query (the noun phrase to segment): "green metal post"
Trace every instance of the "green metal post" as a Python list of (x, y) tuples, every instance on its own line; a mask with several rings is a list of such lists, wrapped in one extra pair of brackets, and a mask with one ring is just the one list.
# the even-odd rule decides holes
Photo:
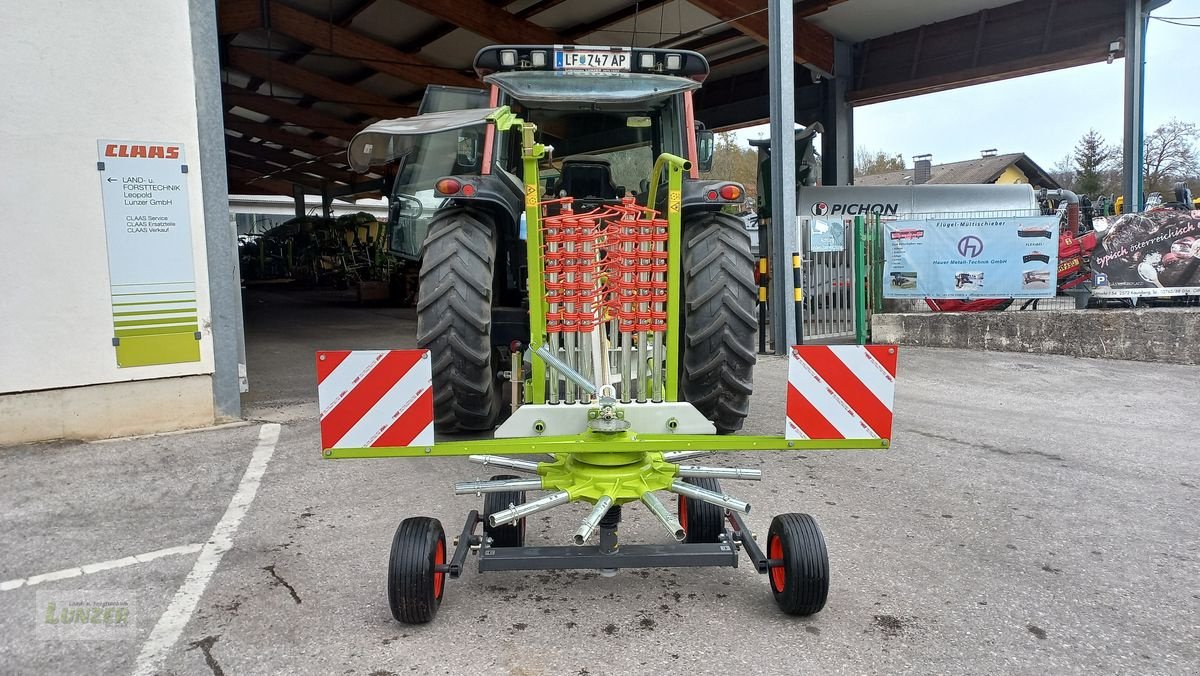
[[(662, 167), (666, 164), (668, 171), (668, 194), (666, 215), (668, 223), (668, 266), (667, 279), (668, 283), (665, 380), (663, 389), (665, 401), (678, 401), (677, 387), (679, 379), (679, 358), (681, 339), (681, 268), (682, 226), (681, 222), (682, 182), (683, 173), (690, 168), (690, 162), (678, 156), (663, 154), (656, 161), (650, 196), (655, 198), (655, 190)], [(648, 201), (648, 206), (656, 203)]]
[[(535, 351), (546, 342), (546, 318), (547, 306), (545, 300), (542, 265), (541, 214), (539, 199), (538, 161), (545, 153), (544, 146), (535, 142), (536, 124), (521, 123), (522, 138), (527, 246), (528, 287), (530, 314), (530, 350)], [(532, 359), (530, 403), (539, 404), (546, 403), (546, 365), (539, 359)]]
[(868, 229), (870, 246), (870, 253), (869, 257), (871, 274), (869, 284), (870, 284), (872, 301), (870, 309), (871, 314), (882, 311), (883, 305), (883, 266), (882, 221), (881, 216), (876, 214), (872, 216), (871, 223)]
[(866, 344), (868, 339), (867, 306), (866, 298), (867, 290), (867, 284), (865, 228), (865, 221), (863, 215), (855, 216), (854, 226), (855, 282), (855, 329), (856, 343), (860, 345)]

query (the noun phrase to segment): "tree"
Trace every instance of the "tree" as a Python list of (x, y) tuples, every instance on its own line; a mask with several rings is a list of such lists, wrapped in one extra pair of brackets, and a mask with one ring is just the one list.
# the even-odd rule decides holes
[(1075, 172), (1072, 164), (1074, 160), (1069, 153), (1059, 160), (1056, 164), (1052, 166), (1049, 172), (1050, 176), (1061, 186), (1065, 189), (1075, 191)]
[(903, 156), (898, 153), (893, 154), (880, 150), (873, 151), (860, 147), (855, 151), (854, 176), (862, 176), (897, 171), (902, 171), (906, 168)]
[(1105, 192), (1109, 172), (1118, 155), (1118, 151), (1106, 143), (1103, 137), (1093, 128), (1080, 138), (1073, 151), (1074, 169), (1074, 191), (1080, 194), (1094, 196)]
[(1169, 193), (1176, 181), (1185, 180), (1200, 173), (1200, 160), (1195, 144), (1200, 132), (1195, 123), (1185, 122), (1173, 118), (1144, 139), (1145, 166), (1144, 171), (1145, 191)]

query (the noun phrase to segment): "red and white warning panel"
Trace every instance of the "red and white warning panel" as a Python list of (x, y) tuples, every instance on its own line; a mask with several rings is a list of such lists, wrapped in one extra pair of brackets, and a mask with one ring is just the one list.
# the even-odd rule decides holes
[(434, 444), (433, 401), (431, 387), (431, 358), (428, 350), (356, 350), (352, 351), (319, 351), (316, 358), (322, 449), (421, 446)]
[(897, 368), (897, 349), (895, 345), (814, 345), (793, 347), (790, 352), (785, 435), (787, 439), (891, 439), (895, 383)]

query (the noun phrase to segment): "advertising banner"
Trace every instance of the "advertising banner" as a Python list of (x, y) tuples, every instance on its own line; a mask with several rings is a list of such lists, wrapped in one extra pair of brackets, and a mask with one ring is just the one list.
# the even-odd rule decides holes
[(1058, 252), (1058, 216), (1033, 216), (1032, 217), (944, 219), (887, 222), (883, 224), (885, 261), (883, 287), (886, 298), (934, 298), (957, 299), (988, 298), (1039, 298), (1055, 296)]
[(1123, 215), (1108, 225), (1092, 255), (1093, 295), (1125, 297), (1192, 295), (1200, 294), (1200, 211), (1163, 210)]

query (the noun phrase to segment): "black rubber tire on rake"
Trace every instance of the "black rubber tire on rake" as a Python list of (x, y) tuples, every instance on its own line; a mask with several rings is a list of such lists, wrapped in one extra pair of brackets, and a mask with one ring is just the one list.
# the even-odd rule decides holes
[[(484, 520), (483, 530), (485, 536), (491, 538), (493, 547), (523, 547), (526, 527), (526, 521), (523, 517), (517, 524), (500, 524), (496, 526), (489, 526), (486, 517), (496, 512), (507, 509), (511, 506), (525, 504), (525, 494), (520, 491), (505, 491), (494, 493), (485, 493), (483, 514)], [(498, 475), (490, 477), (493, 480), (519, 479), (514, 475)]]
[(490, 430), (495, 427), (503, 406), (502, 393), (495, 380), (491, 335), (494, 268), (497, 247), (493, 224), (489, 216), (479, 211), (465, 208), (450, 208), (437, 212), (430, 223), (422, 260), (417, 308), (417, 346), (431, 350), (435, 423), (439, 432)]
[(425, 623), (434, 619), (440, 606), (447, 579), (446, 573), (436, 571), (436, 566), (447, 562), (446, 542), (443, 528), (438, 520), (430, 517), (410, 517), (401, 522), (394, 536), (390, 554), (387, 587), (389, 604), (392, 615), (397, 621), (409, 624)]
[[(724, 532), (725, 510), (721, 507), (713, 504), (679, 495), (677, 499), (677, 512), (686, 534), (684, 543), (718, 543), (718, 536)], [(718, 479), (689, 477), (683, 479), (684, 482), (700, 488), (720, 493), (721, 489)]]
[(682, 398), (691, 403), (724, 434), (740, 430), (748, 413), (756, 353), (757, 320), (754, 264), (749, 237), (740, 219), (720, 212), (686, 214), (683, 224), (683, 244), (681, 258), (683, 270), (683, 333), (680, 384)]
[(768, 579), (776, 603), (786, 614), (806, 616), (819, 612), (826, 604), (830, 579), (828, 553), (822, 533), (815, 519), (808, 514), (788, 513), (774, 516), (768, 532), (766, 553), (769, 559), (778, 559), (782, 561), (782, 566), (771, 568), (768, 572)]

